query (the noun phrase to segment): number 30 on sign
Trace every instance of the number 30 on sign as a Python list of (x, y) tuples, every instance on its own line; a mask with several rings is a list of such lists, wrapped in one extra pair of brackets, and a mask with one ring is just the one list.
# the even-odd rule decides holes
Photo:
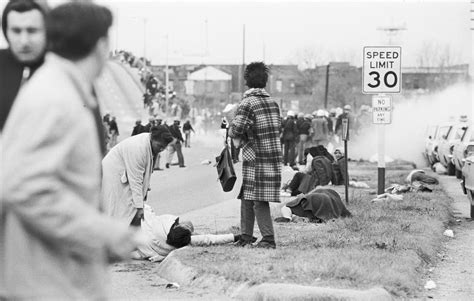
[(380, 46), (371, 46), (369, 47), (364, 47), (363, 80), (363, 87), (362, 92), (367, 94), (390, 93), (401, 93), (401, 47), (397, 46), (390, 47)]

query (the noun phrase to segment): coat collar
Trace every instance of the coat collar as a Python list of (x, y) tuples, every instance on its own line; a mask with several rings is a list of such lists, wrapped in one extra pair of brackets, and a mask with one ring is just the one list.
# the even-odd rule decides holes
[(93, 82), (87, 79), (80, 69), (75, 66), (72, 62), (57, 55), (49, 52), (46, 56), (46, 62), (53, 64), (66, 73), (71, 79), (76, 86), (79, 91), (83, 96), (85, 104), (90, 108), (96, 108), (98, 105), (94, 95), (93, 88)]
[(266, 91), (264, 88), (250, 88), (244, 93), (244, 97), (256, 96), (265, 97), (270, 97), (270, 96)]

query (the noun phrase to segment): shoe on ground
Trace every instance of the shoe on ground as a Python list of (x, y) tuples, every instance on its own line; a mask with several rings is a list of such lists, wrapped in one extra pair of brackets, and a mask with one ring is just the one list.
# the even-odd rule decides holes
[(244, 247), (248, 245), (251, 245), (252, 243), (251, 241), (242, 239), (239, 239), (238, 241), (234, 243), (234, 246), (240, 247)]
[(261, 241), (254, 247), (258, 248), (269, 249), (276, 249), (276, 246), (275, 242)]
[[(235, 246), (244, 247), (251, 244), (256, 242), (257, 240), (258, 239), (254, 236), (253, 236), (249, 239), (250, 238), (242, 237), (244, 236), (239, 234), (234, 236), (234, 242), (236, 239), (236, 242), (234, 244)], [(238, 237), (238, 239), (235, 238)]]
[(164, 169), (160, 168), (154, 168), (155, 171), (161, 171)]
[(178, 167), (182, 168), (185, 168), (187, 166), (183, 165)]
[(288, 218), (281, 216), (282, 217), (278, 217), (274, 219), (275, 222), (280, 223), (288, 223), (292, 221), (290, 220), (292, 219)]

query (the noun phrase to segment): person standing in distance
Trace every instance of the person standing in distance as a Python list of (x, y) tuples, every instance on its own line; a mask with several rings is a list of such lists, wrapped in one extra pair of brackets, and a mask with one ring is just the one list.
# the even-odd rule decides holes
[(273, 225), (270, 212), (269, 202), (280, 202), (281, 168), (282, 159), (280, 138), (281, 124), (280, 110), (277, 103), (265, 90), (269, 72), (268, 67), (262, 62), (255, 62), (248, 65), (245, 70), (244, 79), (249, 89), (245, 92), (242, 100), (239, 104), (234, 119), (230, 122), (229, 135), (232, 139), (241, 139), (243, 163), (242, 167), (243, 183), (238, 197), (241, 201), (241, 239), (235, 243), (238, 247), (250, 244), (254, 241), (253, 233), (255, 218), (263, 238), (256, 246), (263, 248), (276, 248)]
[(8, 2), (2, 14), (2, 30), (9, 47), (0, 51), (0, 132), (2, 130), (11, 108), (19, 90), (22, 84), (31, 77), (36, 70), (43, 64), (45, 55), (47, 42), (46, 35), (47, 7), (33, 0), (18, 0)]
[(2, 185), (0, 221), (0, 299), (15, 300), (97, 300), (106, 299), (107, 263), (130, 257), (131, 253), (140, 243), (140, 232), (99, 212), (101, 173), (101, 161), (104, 151), (102, 123), (97, 102), (93, 92), (93, 82), (100, 74), (107, 61), (109, 50), (109, 29), (112, 23), (112, 15), (109, 9), (86, 1), (65, 3), (50, 11), (50, 20), (47, 29), (51, 53), (47, 54), (45, 62), (32, 79), (21, 89), (5, 125), (3, 135), (3, 161), (0, 176)]

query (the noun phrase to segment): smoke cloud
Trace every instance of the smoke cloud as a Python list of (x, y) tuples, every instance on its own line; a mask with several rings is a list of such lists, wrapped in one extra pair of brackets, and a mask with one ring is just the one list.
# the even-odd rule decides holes
[[(425, 166), (425, 162), (422, 156), (424, 149), (427, 127), (442, 122), (454, 120), (459, 120), (460, 115), (467, 115), (470, 123), (472, 123), (473, 113), (474, 108), (472, 103), (474, 87), (473, 83), (462, 83), (451, 86), (446, 89), (435, 94), (422, 95), (406, 98), (398, 94), (392, 98), (392, 123), (385, 126), (385, 154), (393, 159), (400, 159), (414, 162), (419, 166)], [(368, 160), (377, 153), (377, 127), (380, 125), (371, 125), (349, 142), (348, 147), (349, 157), (357, 160), (362, 159)]]

